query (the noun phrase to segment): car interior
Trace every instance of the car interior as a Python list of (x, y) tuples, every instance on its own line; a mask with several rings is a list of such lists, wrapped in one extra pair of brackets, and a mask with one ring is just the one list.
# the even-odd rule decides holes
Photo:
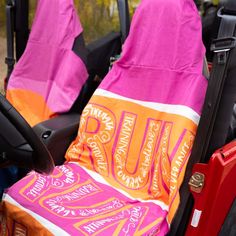
[[(23, 29), (16, 44), (17, 52), (17, 63), (14, 67), (13, 27), (8, 26), (8, 73), (6, 98), (0, 94), (0, 170), (17, 171), (16, 175), (11, 175), (10, 188), (5, 189), (1, 203), (0, 214), (2, 235), (15, 235), (18, 231), (25, 235), (66, 235), (234, 235), (236, 231), (235, 219), (236, 203), (236, 192), (233, 187), (236, 170), (235, 144), (235, 92), (236, 54), (235, 47), (236, 5), (234, 0), (224, 0), (200, 18), (197, 8), (192, 0), (142, 0), (135, 12), (131, 22), (128, 7), (128, 1), (118, 0), (120, 32), (112, 32), (88, 45), (84, 43), (82, 26), (76, 15), (72, 0), (65, 3), (54, 2), (55, 6), (48, 15), (49, 2), (45, 0), (38, 0), (36, 19), (28, 38), (22, 36)], [(56, 34), (55, 19), (64, 19), (58, 29), (62, 33), (60, 43), (54, 41), (55, 46), (50, 45), (50, 33)], [(40, 43), (50, 47), (41, 55), (37, 54), (38, 60), (31, 60), (36, 50), (41, 51), (34, 37), (43, 39)], [(46, 17), (52, 21), (51, 30), (39, 32)], [(45, 98), (41, 109), (36, 105), (34, 96), (35, 91)], [(21, 13), (11, 9), (9, 0), (8, 14), (20, 18)], [(47, 115), (38, 117), (37, 122), (29, 121), (39, 110)], [(71, 35), (69, 46), (65, 46), (68, 39), (67, 35)], [(50, 63), (46, 62), (46, 57), (52, 57)], [(64, 109), (64, 99), (70, 100), (65, 102), (68, 106)], [(58, 16), (55, 9), (61, 9)], [(53, 109), (62, 106), (64, 110)], [(70, 97), (70, 89), (75, 93)], [(5, 169), (15, 165), (14, 169)], [(19, 89), (24, 96), (19, 96)], [(211, 31), (206, 30), (214, 26)]]

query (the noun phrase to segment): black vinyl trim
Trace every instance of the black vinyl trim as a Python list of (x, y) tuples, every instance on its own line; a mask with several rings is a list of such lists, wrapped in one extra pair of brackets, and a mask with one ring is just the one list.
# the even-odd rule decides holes
[[(193, 198), (188, 187), (188, 182), (192, 174), (192, 169), (195, 163), (200, 162), (206, 163), (212, 154), (217, 148), (222, 146), (226, 143), (233, 107), (233, 103), (235, 95), (231, 93), (228, 93), (230, 86), (225, 86), (230, 83), (229, 71), (235, 63), (235, 38), (232, 37), (235, 35), (236, 16), (221, 14), (223, 9), (220, 9), (217, 16), (221, 18), (221, 21), (218, 35), (218, 39), (215, 43), (214, 47), (215, 53), (213, 61), (213, 70), (211, 73), (205, 100), (203, 110), (192, 151), (187, 167), (184, 180), (180, 190), (181, 201), (178, 210), (172, 223), (169, 235), (172, 236), (178, 235), (179, 236), (184, 235), (190, 216), (193, 203)], [(219, 123), (223, 123), (223, 127), (219, 127)], [(233, 40), (229, 44), (229, 38)], [(232, 82), (236, 85), (236, 79)]]

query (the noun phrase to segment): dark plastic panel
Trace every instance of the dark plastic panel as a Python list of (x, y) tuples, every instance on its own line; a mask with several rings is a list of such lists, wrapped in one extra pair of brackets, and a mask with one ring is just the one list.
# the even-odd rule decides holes
[(234, 0), (225, 0), (221, 1), (224, 6), (225, 11), (228, 13), (230, 13), (235, 14), (236, 12), (236, 1)]
[(64, 156), (66, 152), (66, 151), (70, 144), (76, 136), (78, 130), (80, 118), (80, 114), (71, 114), (61, 115), (55, 118), (48, 120), (37, 125), (33, 127), (33, 129), (39, 137), (41, 141), (45, 144), (49, 151), (54, 161), (55, 165), (61, 165), (65, 161)]

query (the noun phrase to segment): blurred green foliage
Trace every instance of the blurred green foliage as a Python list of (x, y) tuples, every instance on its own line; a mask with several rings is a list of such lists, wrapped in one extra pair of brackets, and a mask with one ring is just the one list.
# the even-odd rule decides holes
[[(84, 34), (86, 42), (89, 42), (104, 35), (112, 30), (118, 30), (119, 28), (118, 12), (117, 7), (117, 0), (74, 0), (75, 6), (79, 13), (80, 17), (84, 30)], [(6, 0), (0, 0), (0, 36), (5, 36), (5, 4)], [(30, 9), (29, 16), (30, 26), (32, 23), (36, 6), (37, 0), (29, 0)], [(140, 0), (128, 0), (130, 8), (130, 12), (132, 16), (134, 11)], [(210, 0), (215, 5), (219, 4), (219, 0)], [(201, 5), (205, 0), (193, 0)]]
[(116, 2), (115, 0), (85, 0), (87, 1), (81, 0), (74, 0), (76, 8), (77, 9), (84, 29), (84, 33), (85, 39), (88, 42), (100, 37), (100, 36), (104, 35), (110, 31), (113, 30), (117, 30), (119, 26), (119, 21)]
[[(89, 42), (102, 36), (106, 34), (111, 31), (115, 31), (119, 30), (119, 19), (118, 14), (117, 1), (115, 0), (74, 0), (76, 8), (78, 10), (81, 21), (84, 29), (84, 33), (86, 42)], [(133, 12), (133, 9), (136, 7), (140, 0), (129, 0), (129, 4), (131, 8), (131, 12)]]
[(5, 27), (5, 0), (0, 0), (0, 36), (4, 36), (5, 34), (4, 25)]
[[(95, 39), (96, 39), (106, 34), (111, 31), (119, 30), (119, 21), (117, 5), (117, 0), (74, 0), (75, 6), (78, 11), (84, 30), (84, 34), (86, 42), (90, 42)], [(5, 23), (5, 0), (0, 0), (0, 34), (4, 34), (5, 30), (3, 30)], [(36, 9), (37, 0), (29, 0), (29, 4), (30, 8), (29, 17), (30, 27), (34, 17), (35, 7)], [(140, 1), (140, 0), (129, 0), (130, 9), (131, 15)]]

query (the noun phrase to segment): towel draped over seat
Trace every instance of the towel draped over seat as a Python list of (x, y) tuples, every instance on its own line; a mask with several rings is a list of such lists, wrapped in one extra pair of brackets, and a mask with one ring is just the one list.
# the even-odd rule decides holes
[[(23, 231), (33, 235), (34, 230), (46, 235), (165, 235), (168, 230), (180, 202), (179, 191), (184, 175), (187, 162), (190, 156), (199, 121), (207, 85), (206, 79), (202, 76), (203, 60), (205, 51), (201, 39), (201, 21), (196, 8), (192, 0), (142, 0), (134, 15), (129, 35), (124, 45), (121, 57), (115, 64), (96, 91), (83, 111), (77, 138), (70, 146), (66, 154), (67, 164), (55, 168), (53, 175), (45, 176), (32, 172), (7, 191), (4, 198), (5, 213), (9, 222), (15, 222)], [(15, 230), (12, 226), (8, 223), (8, 229)]]
[(10, 78), (7, 90), (7, 98), (23, 116), (31, 126), (48, 119), (60, 113), (68, 112), (78, 96), (84, 83), (88, 77), (86, 68), (82, 60), (72, 50), (75, 38), (82, 33), (82, 27), (76, 11), (74, 7), (73, 0), (54, 0), (50, 1), (44, 0), (37, 0), (37, 9), (27, 45), (24, 53), (16, 65)]

